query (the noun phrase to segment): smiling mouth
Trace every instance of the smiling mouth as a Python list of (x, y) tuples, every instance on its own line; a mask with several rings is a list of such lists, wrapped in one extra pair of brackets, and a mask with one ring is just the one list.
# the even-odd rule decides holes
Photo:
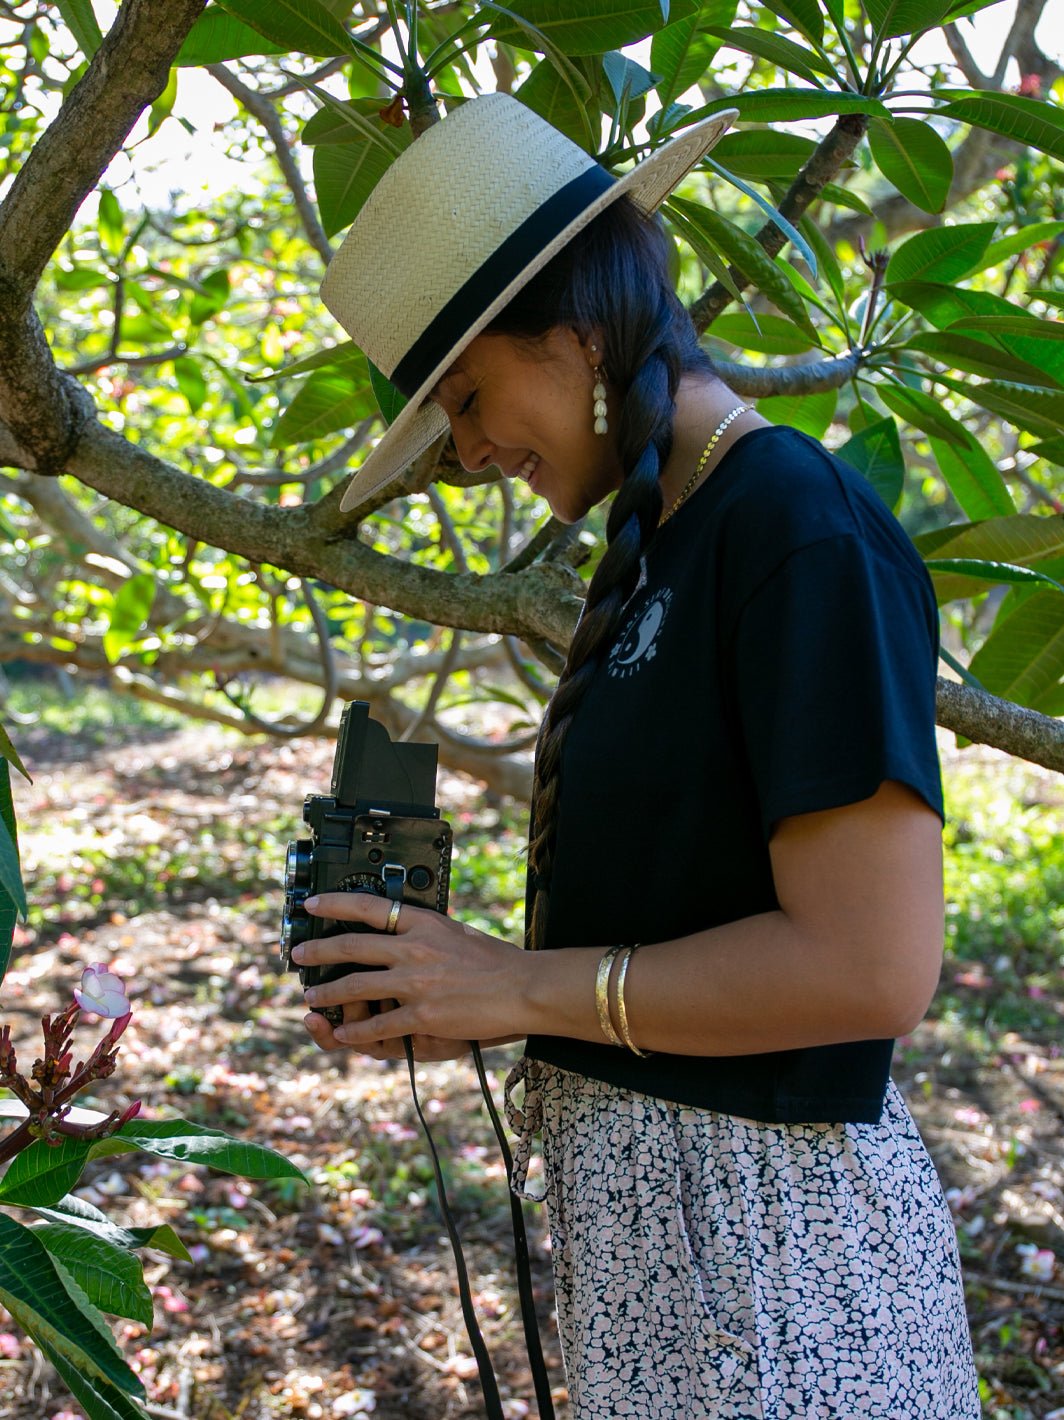
[(531, 481), (540, 462), (540, 455), (532, 453), (516, 471), (516, 475), (521, 477), (531, 484)]

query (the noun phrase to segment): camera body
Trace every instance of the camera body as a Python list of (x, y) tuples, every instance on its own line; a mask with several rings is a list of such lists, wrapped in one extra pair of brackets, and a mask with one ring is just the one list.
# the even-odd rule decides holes
[[(453, 832), (435, 804), (437, 746), (433, 744), (393, 742), (384, 726), (370, 717), (368, 703), (353, 700), (343, 709), (329, 795), (308, 795), (302, 814), (312, 836), (289, 842), (285, 870), (285, 899), (281, 931), (281, 960), (284, 970), (297, 970), (304, 989), (369, 967), (352, 962), (305, 966), (291, 962), (291, 949), (302, 942), (340, 933), (376, 931), (365, 925), (312, 916), (303, 905), (308, 896), (329, 892), (365, 892), (445, 913), (447, 909)], [(342, 1007), (331, 1007), (321, 1011), (334, 1025), (342, 1021)]]

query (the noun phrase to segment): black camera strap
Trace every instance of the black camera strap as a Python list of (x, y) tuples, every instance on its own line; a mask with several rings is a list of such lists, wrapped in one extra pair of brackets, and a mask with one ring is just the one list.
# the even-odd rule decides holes
[[(512, 1177), (512, 1157), (489, 1087), (479, 1046), (472, 1042), (473, 1055), (484, 1098), (502, 1151), (506, 1172), (513, 1227), (519, 1299), (525, 1339), (541, 1420), (554, 1420), (554, 1412), (535, 1311), (527, 1240), (520, 1200), (509, 1187)], [(403, 1040), (414, 1105), (429, 1147), (440, 1209), (455, 1261), (461, 1307), (468, 1337), (476, 1360), (489, 1420), (505, 1420), (495, 1375), (474, 1307), (467, 1269), (457, 1227), (447, 1199), (442, 1164), (418, 1096), (412, 1037), (406, 1036)]]
[[(527, 1238), (520, 1200), (512, 1190), (513, 1162), (507, 1139), (492, 1097), (479, 1045), (471, 1041), (473, 1057), (481, 1089), (504, 1160), (514, 1237), (519, 1300), (526, 1345), (541, 1420), (555, 1420), (535, 1310)], [(403, 1041), (414, 1106), (429, 1148), (441, 1214), (454, 1257), (462, 1311), (467, 1333), (477, 1365), (489, 1420), (505, 1420), (496, 1378), (475, 1312), (466, 1264), (457, 1227), (448, 1202), (442, 1164), (418, 1095), (412, 1036), (404, 1036)], [(393, 901), (402, 901), (403, 876), (384, 876), (386, 896)]]

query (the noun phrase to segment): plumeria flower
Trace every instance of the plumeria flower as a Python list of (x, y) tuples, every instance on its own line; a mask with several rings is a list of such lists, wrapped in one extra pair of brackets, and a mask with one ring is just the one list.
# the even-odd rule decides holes
[(1054, 1252), (1048, 1249), (1040, 1249), (1033, 1243), (1018, 1245), (1016, 1251), (1022, 1256), (1021, 1273), (1040, 1282), (1049, 1282), (1053, 1278), (1056, 1260)]
[(117, 1019), (129, 1014), (131, 1009), (123, 981), (102, 963), (94, 963), (86, 968), (83, 974), (80, 987), (74, 989), (75, 999), (81, 1008), (106, 1018)]

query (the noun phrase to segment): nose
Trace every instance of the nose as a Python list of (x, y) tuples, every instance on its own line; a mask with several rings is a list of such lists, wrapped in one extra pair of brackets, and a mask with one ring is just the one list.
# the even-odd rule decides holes
[(497, 459), (495, 446), (469, 418), (462, 420), (464, 428), (456, 429), (452, 423), (452, 436), (460, 462), (466, 471), (472, 473), (481, 471)]

